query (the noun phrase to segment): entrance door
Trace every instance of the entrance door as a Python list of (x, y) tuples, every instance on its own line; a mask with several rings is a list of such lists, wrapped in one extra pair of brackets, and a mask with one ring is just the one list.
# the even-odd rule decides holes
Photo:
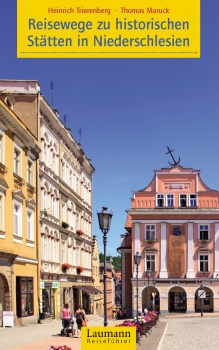
[(43, 289), (42, 292), (42, 309), (44, 313), (45, 311), (45, 316), (54, 318), (54, 299), (53, 290), (51, 289)]
[(184, 292), (170, 292), (170, 311), (183, 312), (185, 312), (187, 308), (186, 305), (186, 293)]
[(4, 306), (5, 296), (4, 283), (2, 278), (0, 275), (0, 326), (4, 325), (3, 324), (3, 316)]

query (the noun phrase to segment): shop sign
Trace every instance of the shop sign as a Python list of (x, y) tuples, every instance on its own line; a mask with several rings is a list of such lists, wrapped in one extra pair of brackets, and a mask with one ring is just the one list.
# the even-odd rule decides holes
[(40, 289), (44, 289), (45, 287), (45, 282), (41, 281), (40, 284)]
[(3, 327), (14, 327), (14, 316), (13, 311), (3, 311)]
[(60, 285), (59, 282), (52, 282), (52, 288), (54, 289), (59, 288)]

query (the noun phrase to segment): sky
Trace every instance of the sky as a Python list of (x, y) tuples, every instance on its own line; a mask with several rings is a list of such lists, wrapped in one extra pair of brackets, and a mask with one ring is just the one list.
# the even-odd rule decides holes
[(49, 82), (53, 81), (53, 107), (59, 110), (61, 120), (66, 114), (66, 126), (70, 128), (75, 139), (79, 142), (79, 128), (83, 129), (80, 142), (87, 157), (91, 158), (95, 171), (93, 178), (93, 235), (97, 235), (99, 251), (103, 253), (103, 244), (102, 233), (99, 229), (96, 212), (101, 210), (102, 206), (107, 206), (113, 213), (111, 228), (108, 233), (107, 248), (107, 255), (118, 255), (117, 249), (120, 245), (120, 235), (125, 232), (126, 210), (130, 208), (130, 200), (133, 192), (144, 188), (150, 183), (154, 171), (163, 167), (169, 167), (170, 155), (166, 155), (167, 146), (176, 150), (172, 153), (177, 160), (180, 155), (180, 165), (200, 170), (203, 181), (211, 188), (219, 190), (219, 58), (219, 43), (218, 39), (219, 27), (219, 1), (215, 0), (201, 2), (201, 59), (16, 59), (16, 1), (8, 0), (1, 5), (0, 22), (0, 41), (1, 45), (0, 64), (0, 79), (38, 80), (41, 85), (41, 92), (51, 104), (52, 102), (52, 93)]

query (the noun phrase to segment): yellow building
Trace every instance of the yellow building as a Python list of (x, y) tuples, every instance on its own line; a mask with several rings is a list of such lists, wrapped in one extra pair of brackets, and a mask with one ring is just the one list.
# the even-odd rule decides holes
[(15, 324), (38, 323), (38, 261), (37, 250), (38, 242), (37, 237), (36, 184), (36, 160), (38, 159), (40, 150), (37, 144), (37, 140), (26, 126), (17, 116), (13, 111), (15, 102), (14, 97), (5, 91), (0, 94), (0, 208), (0, 325), (2, 325), (3, 319), (3, 311), (13, 311), (14, 315)]
[(92, 295), (91, 312), (92, 314), (101, 316), (104, 313), (103, 308), (103, 284), (102, 277), (100, 280), (100, 268), (99, 257), (98, 242), (96, 236), (93, 236), (92, 253), (92, 260), (93, 266), (92, 264), (93, 272), (93, 284), (96, 289), (100, 291), (101, 292)]

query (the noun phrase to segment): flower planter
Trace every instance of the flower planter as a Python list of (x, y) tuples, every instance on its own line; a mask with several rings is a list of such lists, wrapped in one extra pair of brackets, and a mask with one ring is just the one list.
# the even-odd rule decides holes
[(62, 222), (61, 226), (66, 229), (70, 226), (66, 223), (64, 222), (63, 222)]

